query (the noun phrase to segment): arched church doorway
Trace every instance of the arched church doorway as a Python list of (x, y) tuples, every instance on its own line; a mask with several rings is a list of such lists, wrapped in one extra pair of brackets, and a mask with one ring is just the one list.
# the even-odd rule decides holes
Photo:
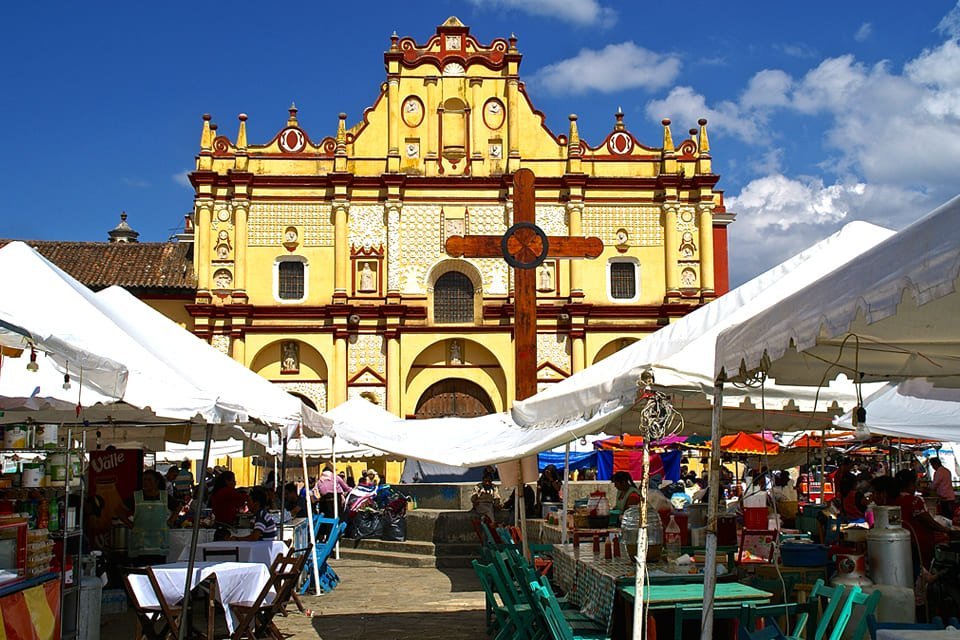
[(418, 403), (415, 418), (419, 419), (455, 416), (462, 417), (473, 417), (494, 413), (494, 406), (489, 396), (483, 388), (476, 383), (462, 379), (453, 378), (440, 381), (427, 388), (422, 395)]

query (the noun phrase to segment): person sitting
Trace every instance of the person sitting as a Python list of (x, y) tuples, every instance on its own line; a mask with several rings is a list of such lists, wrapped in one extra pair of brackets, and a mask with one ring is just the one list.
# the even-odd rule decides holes
[(496, 511), (501, 508), (501, 498), (497, 488), (493, 483), (493, 474), (488, 471), (484, 471), (482, 478), (481, 483), (477, 484), (471, 497), (471, 501), (473, 506), (472, 510), (484, 518), (488, 519), (492, 522), (496, 522)]
[(611, 481), (617, 490), (617, 494), (614, 509), (622, 514), (628, 507), (640, 504), (642, 497), (639, 489), (634, 482), (629, 472), (625, 471), (618, 471), (613, 474)]
[(307, 517), (307, 508), (305, 496), (300, 495), (298, 489), (297, 484), (293, 482), (288, 482), (284, 488), (284, 509), (290, 514), (290, 518), (303, 518)]
[(262, 486), (252, 487), (249, 496), (251, 510), (255, 515), (252, 532), (245, 536), (228, 535), (226, 539), (234, 541), (274, 541), (277, 534), (277, 523), (273, 515), (269, 513), (268, 508), (269, 504), (266, 491)]
[[(535, 518), (540, 517), (541, 513), (536, 500), (536, 496), (534, 490), (530, 485), (525, 483), (523, 490), (526, 518)], [(516, 488), (502, 506), (504, 510), (512, 512), (515, 508)]]
[(562, 483), (558, 475), (556, 467), (552, 464), (548, 464), (544, 469), (537, 483), (537, 502), (541, 504), (545, 502), (560, 502)]
[(248, 506), (248, 496), (236, 489), (236, 478), (234, 472), (226, 470), (217, 477), (210, 499), (210, 504), (215, 520), (219, 525), (231, 528), (236, 526), (237, 516)]
[(836, 500), (839, 513), (842, 521), (847, 522), (864, 520), (867, 504), (863, 493), (857, 490), (857, 481), (856, 477), (849, 473), (839, 478), (838, 487), (839, 492)]
[(917, 475), (913, 469), (904, 469), (897, 473), (895, 478), (899, 486), (900, 492), (894, 504), (901, 507), (901, 521), (904, 528), (911, 532), (913, 543), (914, 565), (914, 575), (918, 577), (921, 567), (929, 567), (933, 557), (933, 552), (937, 537), (941, 534), (953, 535), (952, 530), (938, 523), (927, 510), (923, 498), (916, 494)]

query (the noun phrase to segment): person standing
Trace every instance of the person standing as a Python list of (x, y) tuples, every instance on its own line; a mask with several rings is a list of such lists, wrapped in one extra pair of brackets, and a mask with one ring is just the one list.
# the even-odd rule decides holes
[(132, 502), (125, 505), (129, 514), (124, 524), (131, 529), (128, 546), (128, 554), (133, 564), (140, 566), (163, 564), (169, 551), (169, 535), (168, 522), (170, 518), (170, 512), (167, 506), (167, 495), (163, 489), (164, 483), (163, 476), (154, 470), (148, 470), (143, 473), (142, 489), (134, 493)]
[(939, 457), (932, 457), (929, 462), (934, 471), (932, 481), (930, 485), (930, 493), (939, 498), (939, 510), (941, 515), (951, 519), (953, 518), (956, 498), (952, 483), (952, 476), (949, 470), (943, 466)]
[(185, 460), (180, 464), (180, 469), (174, 482), (176, 494), (182, 498), (192, 495), (194, 487), (194, 477), (190, 469), (191, 464), (189, 460)]

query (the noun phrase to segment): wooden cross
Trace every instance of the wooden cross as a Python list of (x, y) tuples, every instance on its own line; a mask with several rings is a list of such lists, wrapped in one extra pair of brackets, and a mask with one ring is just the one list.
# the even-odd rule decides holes
[(599, 237), (547, 236), (535, 223), (535, 177), (530, 169), (519, 169), (513, 176), (514, 223), (503, 236), (483, 235), (451, 236), (446, 240), (445, 249), (450, 256), (479, 258), (502, 257), (514, 269), (515, 295), (514, 343), (515, 351), (515, 394), (518, 401), (536, 394), (537, 362), (536, 335), (536, 268), (547, 258), (594, 258), (600, 256), (604, 245)]

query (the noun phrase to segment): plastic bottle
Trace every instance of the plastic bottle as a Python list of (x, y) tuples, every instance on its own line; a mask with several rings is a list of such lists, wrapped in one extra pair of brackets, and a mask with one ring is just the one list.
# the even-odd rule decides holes
[(47, 529), (49, 525), (49, 504), (46, 499), (42, 499), (39, 504), (37, 515), (37, 529)]
[(49, 523), (48, 527), (50, 531), (54, 531), (59, 530), (60, 526), (59, 513), (59, 501), (55, 499), (50, 502), (49, 511)]
[(617, 558), (621, 557), (621, 541), (618, 536), (614, 535), (613, 538), (613, 557)]
[(669, 523), (664, 532), (664, 548), (667, 561), (672, 562), (681, 556), (681, 530), (673, 515), (671, 515)]
[(612, 559), (612, 546), (611, 541), (609, 535), (604, 543), (604, 558), (610, 560), (608, 559)]

